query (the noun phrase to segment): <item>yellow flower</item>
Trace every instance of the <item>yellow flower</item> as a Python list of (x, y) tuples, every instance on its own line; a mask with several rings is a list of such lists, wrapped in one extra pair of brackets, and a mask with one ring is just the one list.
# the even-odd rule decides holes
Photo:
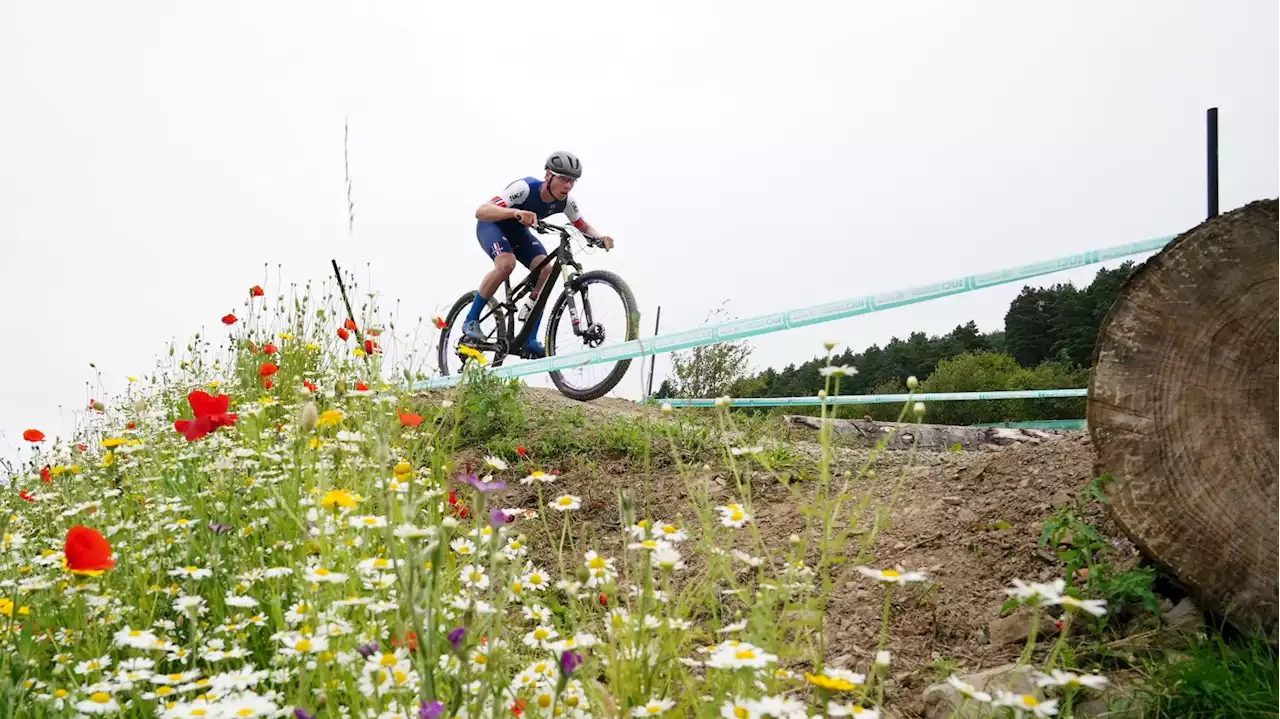
[(346, 508), (350, 508), (355, 506), (356, 502), (352, 495), (344, 490), (333, 489), (324, 494), (321, 500), (321, 505), (326, 508), (336, 505)]
[(845, 692), (854, 690), (858, 686), (848, 680), (830, 677), (823, 674), (816, 675), (805, 672), (803, 676), (812, 684), (826, 690), (838, 692)]
[(306, 350), (314, 352), (318, 351), (322, 348), (318, 344), (312, 343), (306, 343)]
[(113, 448), (124, 444), (126, 440), (123, 438), (109, 438), (101, 441), (101, 445), (106, 448)]
[(115, 455), (111, 452), (107, 452), (104, 456), (102, 462), (102, 467), (109, 467), (113, 464), (115, 460)]
[(474, 359), (482, 365), (487, 364), (486, 358), (477, 350), (467, 345), (460, 345), (458, 348), (458, 352)]
[(365, 351), (361, 348), (357, 347), (352, 350), (354, 356), (365, 356)]
[[(4, 597), (0, 597), (0, 616), (13, 617), (14, 605), (10, 599)], [(21, 606), (18, 610), (19, 615), (29, 615), (29, 608), (25, 606)]]
[(130, 382), (136, 382), (137, 378), (133, 376), (126, 376), (126, 379)]
[(343, 418), (343, 414), (340, 410), (330, 410), (323, 412), (317, 419), (317, 426), (325, 427), (336, 426)]
[(218, 387), (220, 384), (220, 380), (212, 380), (205, 385), (211, 389)]
[(278, 337), (283, 341), (292, 339), (294, 334), (282, 332), (278, 333)]

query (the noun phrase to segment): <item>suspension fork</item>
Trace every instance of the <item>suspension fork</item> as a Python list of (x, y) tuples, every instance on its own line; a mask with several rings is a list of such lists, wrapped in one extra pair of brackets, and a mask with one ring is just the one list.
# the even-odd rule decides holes
[[(568, 265), (562, 267), (567, 303), (571, 321), (572, 330), (576, 336), (581, 337), (584, 333), (582, 327), (582, 319), (585, 319), (587, 328), (592, 325), (592, 319), (589, 301), (585, 284), (580, 288), (583, 296), (583, 309), (584, 317), (580, 319), (575, 298), (574, 281), (575, 277), (569, 273)], [(575, 268), (580, 272), (582, 268)]]

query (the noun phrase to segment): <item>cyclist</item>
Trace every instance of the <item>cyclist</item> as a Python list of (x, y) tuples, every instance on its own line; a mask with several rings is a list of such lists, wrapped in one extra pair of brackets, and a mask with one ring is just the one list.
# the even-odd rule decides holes
[[(517, 260), (529, 269), (540, 265), (540, 274), (530, 299), (536, 300), (548, 279), (552, 263), (546, 261), (546, 250), (528, 228), (547, 216), (563, 212), (575, 227), (589, 237), (595, 237), (609, 250), (614, 244), (611, 237), (598, 235), (592, 226), (583, 219), (576, 202), (569, 193), (581, 176), (581, 162), (574, 154), (564, 151), (555, 151), (544, 162), (545, 175), (543, 180), (528, 177), (511, 182), (502, 192), (480, 206), (474, 214), (477, 219), (476, 234), (481, 246), (494, 262), (494, 267), (483, 277), (463, 327), (463, 336), (481, 342), (486, 338), (479, 324), (479, 316), (488, 301), (513, 270)], [(530, 356), (545, 357), (545, 348), (536, 338), (541, 315), (527, 319), (533, 326), (524, 348)]]

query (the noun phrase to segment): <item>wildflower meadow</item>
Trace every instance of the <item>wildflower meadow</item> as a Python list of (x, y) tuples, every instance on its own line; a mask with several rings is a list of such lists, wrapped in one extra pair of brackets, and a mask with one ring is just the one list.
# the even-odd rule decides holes
[[(856, 474), (830, 472), (830, 430), (824, 430), (816, 501), (806, 506), (804, 529), (780, 543), (766, 540), (743, 464), (758, 460), (759, 448), (724, 443), (718, 453), (733, 496), (712, 498), (676, 449), (679, 438), (661, 418), (652, 424), (651, 451), (672, 453), (687, 484), (688, 505), (651, 514), (640, 510), (634, 481), (617, 478), (615, 552), (576, 531), (583, 500), (569, 480), (524, 449), (469, 458), (458, 434), (464, 395), (485, 384), (478, 368), (455, 389), (421, 398), (405, 388), (417, 376), (411, 351), (393, 368), (383, 347), (425, 344), (415, 335), (404, 339), (369, 303), (351, 318), (339, 302), (291, 287), (273, 299), (254, 285), (237, 311), (212, 320), (215, 330), (162, 354), (117, 397), (94, 397), (73, 437), (56, 437), (36, 426), (26, 430), (22, 463), (0, 495), (0, 704), (6, 717), (357, 717), (371, 719), (459, 717), (723, 717), (727, 719), (896, 716), (884, 689), (895, 659), (887, 648), (891, 599), (928, 572), (878, 564), (873, 550), (895, 502), (873, 499), (870, 483), (902, 483), (903, 476), (876, 476), (872, 459)], [(1020, 662), (1031, 666), (1040, 610), (1058, 604), (1068, 617), (1048, 656), (1037, 659), (1035, 693), (985, 692), (951, 676), (960, 716), (1066, 716), (1079, 697), (1106, 687), (1107, 678), (1072, 669), (1066, 649), (1072, 616), (1105, 614), (1106, 604), (1058, 581), (1037, 584), (1009, 577), (1009, 602), (1032, 606), (1032, 633)], [(879, 645), (861, 666), (832, 667), (823, 629), (837, 569), (851, 567), (883, 602)], [(518, 484), (537, 491), (530, 506), (507, 506), (497, 497)], [(835, 395), (848, 368), (828, 366), (825, 391)], [(924, 408), (907, 402), (899, 419), (912, 422)]]

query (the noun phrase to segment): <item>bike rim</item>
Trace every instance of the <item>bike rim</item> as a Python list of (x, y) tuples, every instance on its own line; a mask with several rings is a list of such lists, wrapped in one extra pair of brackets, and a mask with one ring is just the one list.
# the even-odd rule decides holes
[[(548, 328), (552, 342), (548, 350), (554, 349), (555, 356), (626, 343), (629, 315), (625, 300), (619, 288), (603, 278), (589, 278), (584, 281), (592, 322), (604, 327), (604, 341), (596, 346), (588, 343), (587, 338), (576, 335), (573, 328), (573, 320), (567, 301), (558, 307), (559, 313), (550, 319), (552, 324)], [(561, 382), (572, 390), (586, 392), (606, 381), (621, 361), (558, 370)], [(581, 328), (587, 330), (587, 320), (582, 292), (573, 292), (571, 296), (575, 304)]]

